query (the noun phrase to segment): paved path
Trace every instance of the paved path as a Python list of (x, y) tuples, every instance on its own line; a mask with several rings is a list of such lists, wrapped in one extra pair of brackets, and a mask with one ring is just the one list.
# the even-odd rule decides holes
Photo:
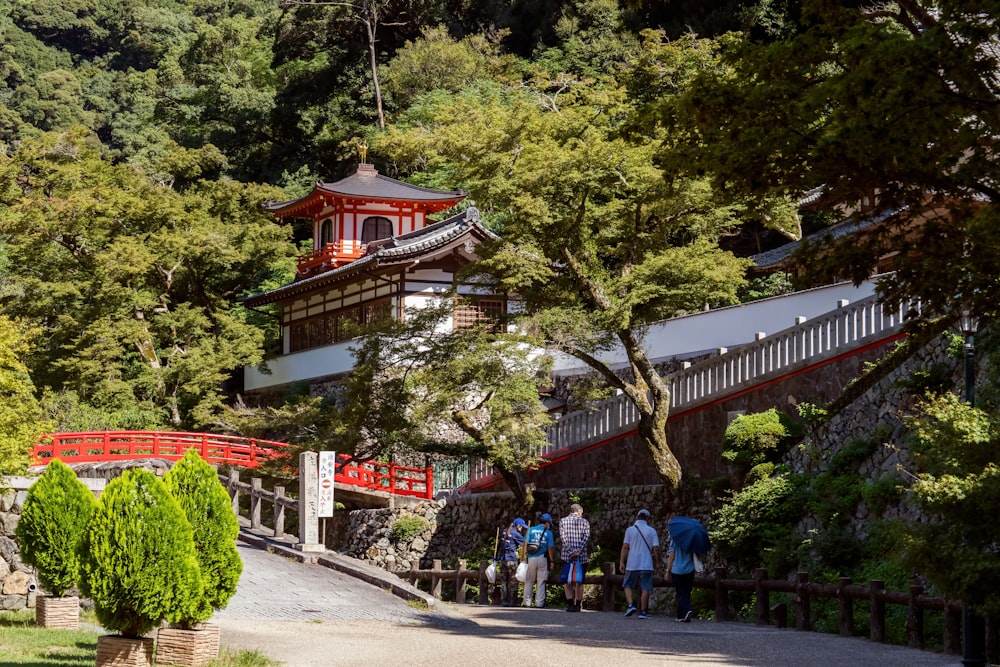
[(586, 612), (571, 615), (560, 609), (528, 609), (440, 604), (436, 610), (423, 610), (380, 588), (322, 566), (302, 564), (240, 542), (245, 570), (235, 597), (212, 621), (220, 626), (223, 646), (260, 650), (290, 667), (375, 665), (493, 667), (498, 663), (594, 667), (640, 665), (786, 667), (935, 667), (960, 664), (960, 658), (878, 644), (866, 640), (744, 624), (698, 621), (682, 625), (663, 615), (646, 620), (626, 619), (617, 613)]

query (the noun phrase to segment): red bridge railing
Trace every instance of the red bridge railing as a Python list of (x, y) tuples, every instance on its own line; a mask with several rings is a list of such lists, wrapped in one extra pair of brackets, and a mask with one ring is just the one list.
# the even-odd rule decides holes
[(287, 443), (248, 438), (202, 433), (143, 431), (103, 431), (91, 432), (51, 433), (42, 436), (32, 450), (32, 464), (42, 465), (52, 458), (58, 458), (67, 464), (151, 458), (178, 460), (190, 449), (195, 449), (203, 459), (210, 463), (229, 464), (249, 468), (255, 468), (287, 447)]
[[(203, 459), (210, 463), (234, 465), (245, 468), (255, 468), (277, 455), (287, 447), (287, 443), (250, 438), (202, 433), (143, 431), (103, 431), (99, 432), (73, 432), (44, 434), (31, 450), (32, 465), (44, 465), (55, 457), (68, 464), (81, 463), (95, 463), (146, 458), (160, 458), (173, 461), (179, 460), (189, 449), (195, 449)], [(422, 469), (370, 461), (354, 463), (349, 455), (341, 454), (334, 477), (335, 482), (370, 490), (429, 499), (433, 498), (433, 471), (431, 467)]]

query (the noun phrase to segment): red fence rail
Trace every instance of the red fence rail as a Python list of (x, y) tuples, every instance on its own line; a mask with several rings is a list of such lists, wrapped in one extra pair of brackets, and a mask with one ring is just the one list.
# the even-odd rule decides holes
[[(52, 433), (41, 436), (31, 450), (32, 464), (41, 466), (56, 457), (66, 463), (94, 463), (145, 458), (158, 458), (177, 461), (190, 449), (195, 449), (203, 459), (210, 463), (227, 464), (247, 468), (255, 468), (288, 447), (286, 443), (252, 438), (201, 433), (144, 431), (101, 431)], [(353, 463), (350, 456), (343, 454), (339, 456), (334, 481), (369, 490), (428, 499), (433, 498), (433, 468), (422, 469), (371, 461)]]

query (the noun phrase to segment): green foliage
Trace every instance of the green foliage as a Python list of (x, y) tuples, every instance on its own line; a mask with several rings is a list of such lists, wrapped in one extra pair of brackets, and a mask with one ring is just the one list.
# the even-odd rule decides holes
[(82, 593), (93, 600), (96, 614), (102, 626), (127, 637), (139, 637), (152, 629), (165, 619), (171, 622), (195, 618), (203, 607), (203, 590), (191, 527), (180, 506), (163, 484), (151, 471), (133, 468), (108, 484), (88, 525), (80, 544)]
[(194, 616), (180, 619), (182, 625), (190, 626), (210, 616), (213, 609), (224, 608), (235, 592), (243, 568), (236, 546), (239, 529), (238, 519), (233, 511), (228, 493), (221, 483), (215, 470), (192, 449), (163, 476), (164, 484), (178, 502), (193, 530), (194, 543), (204, 591), (203, 606), (193, 611)]
[(67, 133), (46, 135), (19, 145), (15, 153), (0, 160), (0, 229), (8, 259), (4, 276), (13, 287), (2, 295), (6, 311), (42, 329), (41, 343), (25, 361), (38, 382), (57, 392), (70, 391), (105, 415), (129, 415), (144, 428), (194, 426), (209, 423), (221, 404), (221, 388), (234, 369), (262, 360), (262, 330), (246, 321), (245, 312), (230, 308), (238, 295), (271, 277), (293, 252), (287, 229), (274, 225), (258, 205), (273, 190), (228, 182), (195, 181), (180, 191), (148, 181), (145, 175), (125, 166), (111, 164), (94, 147), (94, 137), (78, 128)]
[(414, 515), (408, 515), (400, 517), (394, 522), (390, 532), (390, 536), (395, 542), (402, 543), (408, 542), (423, 533), (429, 526), (427, 520), (420, 516)]
[(727, 427), (723, 437), (723, 459), (738, 466), (746, 472), (762, 464), (769, 463), (773, 464), (778, 462), (787, 449), (793, 429), (791, 419), (784, 413), (774, 407), (764, 412), (737, 416)]
[(751, 279), (740, 291), (739, 298), (742, 303), (788, 294), (794, 290), (792, 283), (786, 274), (782, 272), (777, 272)]
[(68, 590), (77, 585), (80, 570), (79, 543), (97, 503), (92, 492), (78, 480), (74, 471), (57, 458), (49, 462), (44, 473), (29, 489), (16, 530), (17, 541), (23, 561), (36, 568), (39, 582), (44, 590), (58, 597), (64, 596)]
[(50, 430), (51, 426), (40, 407), (34, 393), (34, 385), (25, 361), (32, 349), (31, 342), (36, 333), (32, 328), (0, 314), (0, 475), (22, 474), (27, 468), (30, 450), (38, 435)]
[[(967, 600), (971, 592), (991, 589), (1000, 583), (1000, 555), (996, 550), (996, 535), (1000, 534), (1000, 518), (995, 511), (1000, 498), (1000, 466), (997, 452), (1000, 445), (1000, 431), (996, 418), (964, 403), (951, 393), (927, 399), (921, 406), (920, 412), (907, 420), (916, 475), (908, 494), (926, 514), (929, 520), (911, 528), (904, 545), (907, 562), (922, 572), (947, 595)], [(996, 600), (987, 599), (986, 610), (998, 612)]]
[(794, 536), (796, 517), (801, 516), (803, 499), (802, 480), (788, 473), (758, 480), (732, 495), (728, 502), (713, 514), (710, 533), (714, 547), (721, 557), (734, 564), (742, 571), (749, 571), (762, 566), (772, 573), (783, 573), (795, 565), (793, 554), (798, 544)]

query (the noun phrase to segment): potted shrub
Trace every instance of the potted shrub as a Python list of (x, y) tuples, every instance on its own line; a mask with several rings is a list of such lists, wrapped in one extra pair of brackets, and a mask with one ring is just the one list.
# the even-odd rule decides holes
[(15, 533), (23, 561), (36, 569), (38, 581), (42, 589), (51, 595), (39, 595), (36, 600), (36, 624), (50, 628), (79, 629), (79, 597), (71, 592), (77, 584), (79, 569), (78, 544), (97, 503), (92, 492), (78, 480), (74, 471), (61, 461), (56, 459), (49, 463), (45, 471), (29, 489)]
[(219, 626), (200, 622), (209, 618), (215, 609), (223, 608), (234, 594), (243, 567), (236, 545), (239, 529), (238, 519), (232, 508), (230, 497), (220, 482), (216, 471), (192, 449), (164, 476), (164, 483), (181, 507), (193, 529), (195, 549), (202, 578), (204, 597), (200, 606), (192, 609), (192, 613), (159, 630), (157, 639), (156, 660), (158, 664), (191, 667), (202, 667), (219, 656)]
[(82, 592), (93, 600), (96, 615), (103, 627), (119, 634), (99, 637), (96, 664), (100, 667), (144, 667), (152, 664), (154, 640), (143, 636), (159, 625), (163, 620), (172, 621), (195, 614), (203, 599), (200, 573), (195, 553), (192, 529), (179, 505), (161, 480), (148, 470), (132, 469), (109, 483), (102, 495), (80, 542)]

